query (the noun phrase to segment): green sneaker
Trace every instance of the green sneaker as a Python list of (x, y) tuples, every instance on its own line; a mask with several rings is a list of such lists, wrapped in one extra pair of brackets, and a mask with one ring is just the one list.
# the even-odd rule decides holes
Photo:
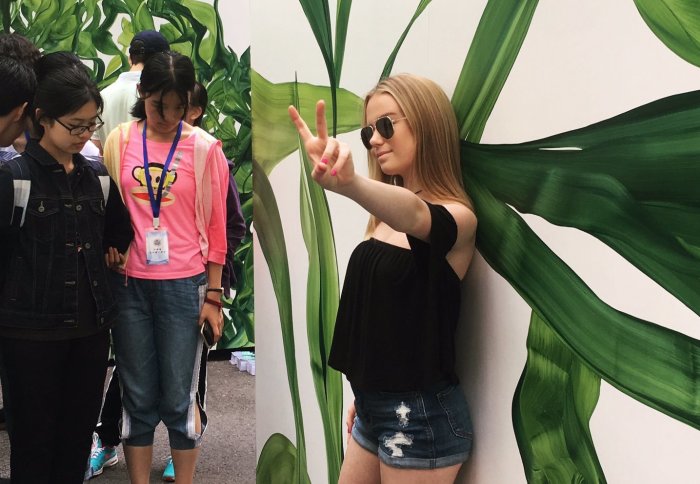
[(165, 468), (162, 476), (162, 480), (168, 482), (175, 482), (175, 471), (172, 457), (169, 457)]
[(88, 480), (101, 474), (106, 467), (110, 467), (116, 465), (118, 461), (117, 449), (114, 447), (103, 446), (101, 441), (97, 433), (93, 433), (93, 441), (91, 453), (88, 463), (88, 467), (85, 473), (84, 480)]

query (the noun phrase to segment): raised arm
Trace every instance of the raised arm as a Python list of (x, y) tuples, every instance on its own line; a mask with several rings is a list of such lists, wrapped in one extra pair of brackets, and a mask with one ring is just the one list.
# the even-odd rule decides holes
[(354, 169), (352, 154), (348, 145), (328, 136), (325, 114), (325, 103), (319, 100), (316, 106), (316, 126), (317, 134), (314, 136), (293, 105), (289, 107), (289, 114), (299, 133), (312, 166), (312, 178), (322, 187), (352, 199), (380, 220), (397, 231), (409, 234), (426, 241), (430, 231), (430, 212), (421, 198), (406, 188), (391, 185), (357, 174)]

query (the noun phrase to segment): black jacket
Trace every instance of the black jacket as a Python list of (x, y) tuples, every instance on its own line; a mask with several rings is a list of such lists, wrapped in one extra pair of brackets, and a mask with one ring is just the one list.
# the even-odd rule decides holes
[(0, 307), (0, 334), (10, 332), (13, 337), (31, 337), (35, 334), (56, 332), (71, 335), (71, 328), (78, 328), (79, 305), (79, 285), (83, 288), (89, 287), (93, 299), (87, 307), (95, 309), (93, 321), (100, 327), (110, 324), (115, 316), (115, 303), (108, 279), (110, 275), (103, 256), (109, 246), (125, 252), (134, 236), (129, 216), (116, 186), (112, 180), (106, 204), (97, 173), (80, 154), (74, 156), (75, 169), (69, 178), (62, 166), (36, 142), (30, 142), (22, 156), (30, 169), (31, 189), (24, 222), (20, 229), (10, 224), (14, 203), (13, 178), (7, 166), (0, 167)]

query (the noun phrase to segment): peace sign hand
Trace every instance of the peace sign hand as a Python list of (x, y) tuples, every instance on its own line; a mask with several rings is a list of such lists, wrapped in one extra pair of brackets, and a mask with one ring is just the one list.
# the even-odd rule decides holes
[(325, 189), (339, 191), (353, 180), (355, 174), (352, 156), (348, 145), (328, 136), (327, 126), (325, 116), (325, 104), (323, 100), (319, 100), (316, 105), (316, 125), (317, 133), (315, 137), (294, 106), (290, 106), (288, 110), (291, 119), (294, 123), (300, 136), (312, 165), (312, 178)]

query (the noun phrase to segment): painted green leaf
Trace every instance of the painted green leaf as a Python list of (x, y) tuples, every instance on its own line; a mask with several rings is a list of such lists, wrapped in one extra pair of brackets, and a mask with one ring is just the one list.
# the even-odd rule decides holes
[(212, 64), (214, 58), (219, 29), (217, 22), (217, 13), (213, 6), (200, 1), (190, 0), (182, 0), (181, 2), (184, 7), (188, 8), (191, 15), (190, 19), (194, 26), (199, 26), (204, 31), (204, 35), (197, 36), (201, 40), (198, 45), (196, 44), (197, 55), (207, 64)]
[(297, 465), (297, 451), (293, 444), (283, 434), (275, 433), (267, 440), (261, 452), (256, 469), (256, 484), (303, 484), (311, 482), (306, 474), (299, 476)]
[(337, 7), (335, 31), (335, 52), (334, 57), (335, 77), (336, 85), (339, 86), (341, 77), (347, 34), (350, 12), (351, 12), (352, 0), (337, 0)]
[(580, 361), (537, 314), (533, 312), (527, 341), (528, 353), (526, 365), (515, 393), (513, 404), (513, 422), (527, 480), (531, 484), (568, 483), (606, 483), (605, 478), (594, 449), (589, 426), (589, 422), (598, 400), (601, 379), (585, 366)]
[(97, 30), (93, 30), (88, 32), (91, 37), (92, 42), (96, 48), (105, 54), (114, 56), (118, 56), (121, 52), (114, 42), (112, 35), (108, 32)]
[[(601, 301), (570, 268), (547, 247), (515, 212), (504, 203), (496, 199), (481, 181), (465, 168), (465, 181), (474, 201), (479, 217), (479, 229), (477, 233), (477, 247), (488, 263), (512, 285), (519, 293), (551, 326), (554, 331), (578, 357), (598, 375), (620, 390), (647, 405), (700, 430), (700, 367), (696, 364), (700, 357), (700, 342), (687, 336), (618, 311)], [(463, 151), (463, 160), (468, 158)]]
[(309, 258), (307, 286), (307, 331), (312, 377), (321, 414), (324, 432), (328, 467), (328, 482), (337, 482), (339, 476), (343, 453), (342, 446), (342, 382), (340, 373), (330, 367), (327, 362), (329, 357), (340, 294), (335, 244), (332, 223), (325, 192), (311, 177), (310, 163), (299, 139), (299, 150), (301, 162), (300, 205), (302, 231)]
[(285, 239), (278, 207), (272, 188), (266, 175), (258, 163), (253, 161), (253, 174), (255, 185), (253, 194), (256, 232), (269, 269), (276, 298), (279, 312), (287, 375), (293, 406), (296, 434), (297, 449), (294, 479), (298, 482), (305, 482), (304, 477), (308, 481), (306, 466), (306, 456), (302, 410), (300, 401), (296, 365), (296, 357), (293, 324), (293, 317), (289, 268)]
[(643, 19), (658, 38), (670, 49), (679, 56), (690, 63), (700, 67), (700, 6), (696, 0), (635, 0), (636, 5)]
[(155, 25), (151, 14), (148, 8), (148, 3), (143, 1), (136, 10), (134, 16), (132, 20), (135, 32), (139, 32), (145, 30), (155, 30)]
[[(252, 113), (255, 130), (253, 145), (256, 161), (261, 164), (266, 173), (270, 173), (279, 161), (298, 149), (297, 131), (289, 119), (287, 108), (294, 103), (294, 82), (275, 84), (271, 83), (252, 70), (251, 72), (253, 99)], [(363, 102), (361, 98), (344, 89), (338, 89), (338, 120), (337, 133), (352, 131), (360, 127)], [(305, 120), (310, 120), (312, 130), (315, 117), (315, 105), (318, 99), (327, 99), (330, 92), (329, 87), (298, 83), (300, 113)], [(331, 114), (327, 106), (327, 116)]]
[(334, 61), (334, 56), (330, 16), (330, 9), (328, 0), (299, 0), (322, 54), (329, 78), (331, 107), (330, 113), (332, 121), (329, 125), (329, 132), (334, 138), (337, 134), (337, 114), (340, 110), (337, 103), (337, 92), (339, 85), (339, 78), (335, 75), (342, 70), (342, 60), (344, 53), (345, 32), (347, 28), (347, 15), (349, 15), (350, 8), (349, 4), (343, 6), (342, 0), (338, 0), (340, 29), (337, 33), (338, 37), (343, 42), (343, 46), (337, 46), (338, 52), (342, 58)]
[(79, 35), (79, 40), (78, 45), (76, 50), (78, 55), (82, 58), (97, 58), (97, 50), (93, 42), (92, 37), (88, 32), (81, 32)]
[(333, 52), (329, 5), (327, 0), (298, 0), (308, 21), (316, 40), (329, 73), (329, 77), (334, 78)]
[(396, 58), (401, 47), (411, 28), (416, 20), (429, 4), (430, 4), (431, 0), (421, 0), (415, 12), (406, 28), (404, 30), (397, 43), (386, 62), (380, 77), (382, 79), (390, 75)]
[(600, 239), (666, 289), (695, 312), (700, 315), (700, 196), (696, 181), (700, 179), (700, 166), (697, 162), (700, 145), (697, 133), (700, 128), (700, 91), (668, 97), (591, 126), (538, 141), (510, 146), (468, 146), (465, 155), (469, 171), (485, 183), (494, 196), (521, 211), (537, 214), (556, 224), (579, 228)]
[(49, 0), (43, 0), (36, 10), (36, 14), (31, 24), (29, 24), (29, 29), (26, 37), (34, 39), (35, 45), (44, 45), (53, 33), (51, 26), (59, 16), (61, 3)]
[(538, 4), (538, 0), (489, 0), (479, 23), (457, 83), (452, 100), (460, 129), (460, 138), (476, 142), (480, 139), (487, 121), (498, 98), (518, 54)]

